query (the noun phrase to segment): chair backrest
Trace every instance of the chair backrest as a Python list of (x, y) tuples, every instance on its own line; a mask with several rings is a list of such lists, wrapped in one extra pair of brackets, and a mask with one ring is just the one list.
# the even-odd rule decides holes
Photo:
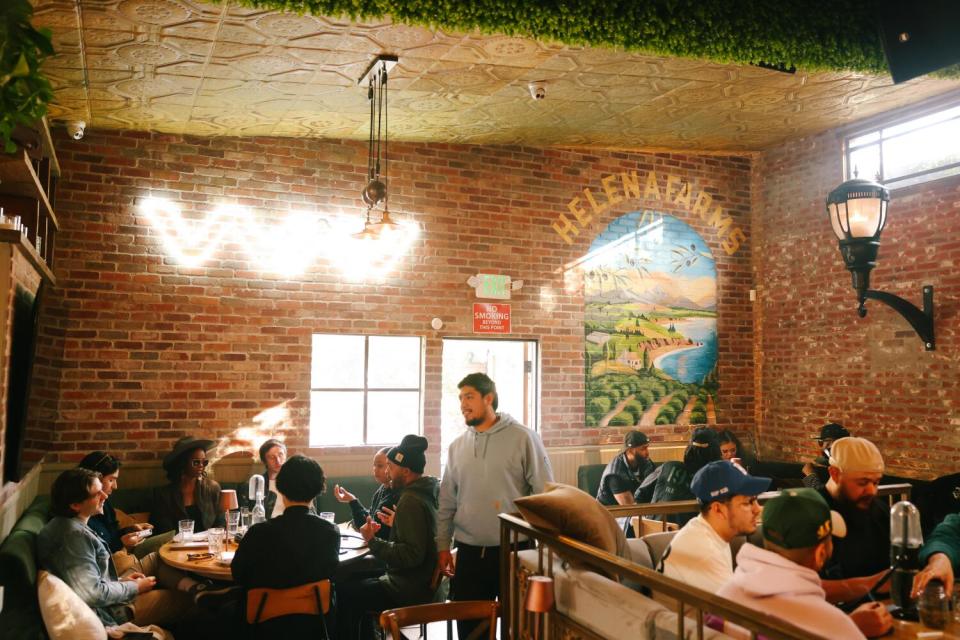
[(496, 640), (497, 620), (499, 613), (499, 605), (498, 601), (477, 600), (475, 601), (460, 601), (420, 605), (392, 609), (382, 612), (380, 616), (380, 624), (383, 629), (389, 632), (394, 640), (403, 640), (400, 629), (404, 627), (440, 621), (453, 620), (485, 620), (489, 621), (488, 640)]
[(578, 488), (592, 496), (596, 497), (598, 493), (601, 478), (606, 465), (604, 464), (590, 464), (578, 466), (577, 474), (577, 484)]
[(657, 568), (659, 564), (664, 551), (669, 545), (677, 531), (669, 531), (667, 532), (654, 533), (642, 537), (643, 541), (647, 544), (654, 568)]
[(283, 589), (260, 588), (248, 589), (247, 596), (246, 619), (249, 624), (257, 624), (278, 617), (295, 614), (320, 615), (328, 613), (330, 606), (331, 583), (329, 579)]

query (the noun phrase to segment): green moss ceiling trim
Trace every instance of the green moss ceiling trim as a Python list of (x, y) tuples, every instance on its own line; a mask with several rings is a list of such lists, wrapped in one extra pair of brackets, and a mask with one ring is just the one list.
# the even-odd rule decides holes
[(808, 71), (846, 70), (879, 73), (887, 69), (870, 0), (440, 0), (238, 0), (246, 6), (313, 14), (320, 16), (349, 16), (354, 19), (376, 19), (388, 16), (395, 22), (460, 31), (473, 31), (523, 36), (570, 45), (608, 46), (658, 55), (700, 58), (726, 63), (780, 63)]

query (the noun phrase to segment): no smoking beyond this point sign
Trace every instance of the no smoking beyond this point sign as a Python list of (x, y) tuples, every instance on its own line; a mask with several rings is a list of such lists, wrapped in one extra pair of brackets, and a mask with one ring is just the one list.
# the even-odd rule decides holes
[(473, 329), (474, 333), (496, 334), (509, 334), (511, 331), (511, 308), (510, 304), (473, 303)]

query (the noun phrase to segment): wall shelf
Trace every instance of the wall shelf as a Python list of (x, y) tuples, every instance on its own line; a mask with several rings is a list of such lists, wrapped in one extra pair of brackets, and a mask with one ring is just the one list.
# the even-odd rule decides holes
[[(19, 215), (22, 225), (28, 229), (28, 237), (22, 238), (19, 230), (0, 228), (0, 241), (9, 242), (19, 245), (22, 251), (44, 277), (53, 282), (51, 267), (53, 263), (56, 233), (59, 229), (59, 223), (54, 211), (55, 192), (60, 171), (46, 119), (40, 119), (33, 131), (27, 131), (26, 141), (12, 154), (0, 153), (0, 205), (8, 219)], [(39, 252), (36, 248), (38, 236), (41, 240)]]
[(0, 227), (0, 242), (8, 243), (16, 246), (41, 276), (52, 286), (56, 286), (56, 281), (52, 271), (45, 261), (36, 250), (35, 246), (30, 243), (22, 234), (19, 230), (9, 229)]

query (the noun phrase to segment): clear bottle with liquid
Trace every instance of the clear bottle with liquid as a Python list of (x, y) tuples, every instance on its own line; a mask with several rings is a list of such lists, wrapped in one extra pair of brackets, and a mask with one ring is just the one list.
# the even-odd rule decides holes
[(266, 514), (263, 502), (265, 494), (264, 476), (258, 474), (251, 477), (249, 482), (248, 493), (250, 499), (255, 501), (255, 505), (251, 511), (251, 526), (266, 521)]
[(920, 524), (920, 515), (918, 510), (910, 501), (900, 501), (892, 507), (890, 514), (891, 536), (890, 534), (891, 563), (893, 570), (891, 586), (891, 595), (895, 604), (903, 609), (905, 613), (916, 615), (916, 602), (911, 593), (913, 580), (920, 568), (919, 553), (923, 543), (922, 530)]

